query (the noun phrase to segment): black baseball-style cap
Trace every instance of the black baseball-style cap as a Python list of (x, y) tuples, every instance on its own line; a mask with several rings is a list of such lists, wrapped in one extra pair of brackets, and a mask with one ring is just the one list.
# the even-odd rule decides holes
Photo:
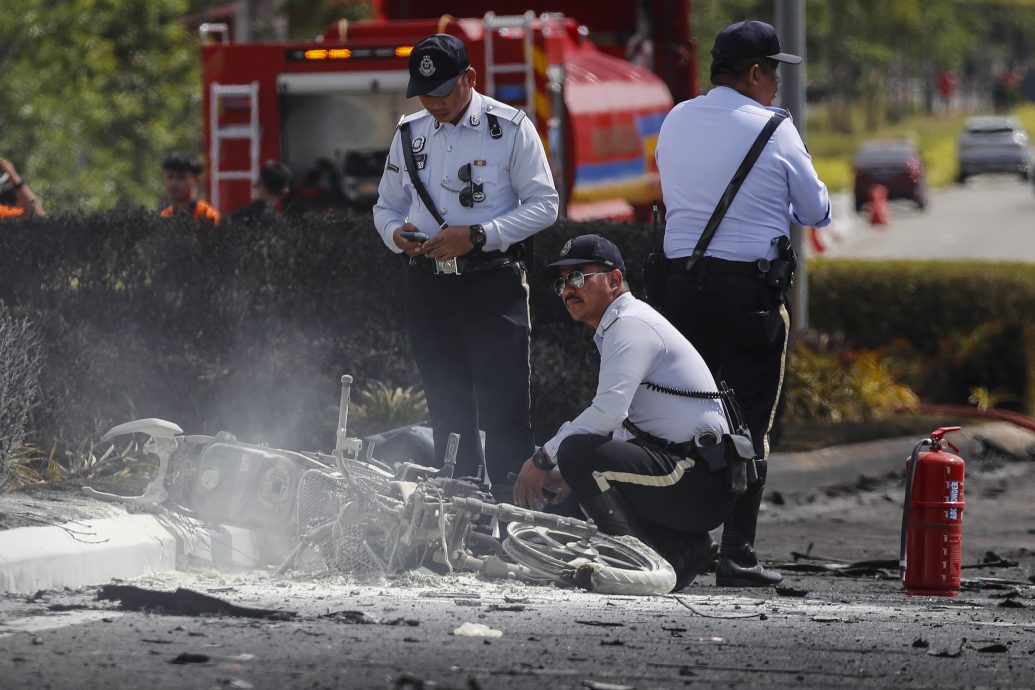
[(726, 62), (743, 58), (757, 58), (764, 57), (790, 64), (802, 63), (802, 57), (781, 52), (779, 40), (774, 27), (764, 22), (749, 20), (735, 23), (725, 28), (717, 35), (711, 53), (713, 60), (720, 62)]
[(619, 249), (609, 240), (597, 234), (589, 234), (576, 237), (567, 241), (561, 249), (559, 259), (549, 264), (544, 268), (544, 272), (556, 274), (561, 266), (599, 263), (611, 269), (618, 268), (625, 276), (626, 272), (625, 265)]
[(410, 55), (408, 64), (410, 76), (406, 93), (407, 98), (418, 96), (444, 97), (451, 92), (460, 76), (465, 73), (470, 66), (470, 62), (465, 44), (454, 36), (446, 34), (433, 34), (422, 39), (414, 47)]

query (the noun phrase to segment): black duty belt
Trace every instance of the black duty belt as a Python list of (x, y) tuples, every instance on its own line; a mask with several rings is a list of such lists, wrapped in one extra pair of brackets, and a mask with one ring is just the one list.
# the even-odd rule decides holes
[(680, 443), (676, 443), (653, 435), (636, 425), (627, 418), (623, 421), (622, 426), (634, 436), (640, 442), (654, 447), (674, 455), (697, 458), (697, 454), (693, 439)]
[(699, 259), (690, 271), (685, 270), (690, 257), (682, 257), (668, 260), (669, 270), (674, 273), (679, 273), (687, 275), (699, 275), (714, 274), (735, 275), (763, 279), (770, 269), (772, 263), (767, 259), (759, 259), (755, 261), (734, 261), (713, 257), (706, 256)]
[(521, 261), (519, 255), (493, 251), (489, 252), (476, 252), (456, 258), (455, 270), (442, 270), (442, 264), (450, 262), (437, 262), (433, 259), (426, 257), (409, 257), (408, 264), (411, 268), (423, 271), (442, 274), (478, 272), (498, 269)]

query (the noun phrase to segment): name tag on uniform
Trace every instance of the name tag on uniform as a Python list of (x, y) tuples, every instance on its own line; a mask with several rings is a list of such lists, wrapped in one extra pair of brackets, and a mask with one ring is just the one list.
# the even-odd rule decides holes
[(417, 170), (424, 170), (426, 163), (427, 154), (420, 154), (418, 155), (414, 155), (414, 159)]

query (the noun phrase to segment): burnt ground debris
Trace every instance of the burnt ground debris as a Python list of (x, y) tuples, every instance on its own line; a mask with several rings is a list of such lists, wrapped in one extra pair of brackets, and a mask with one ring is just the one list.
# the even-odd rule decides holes
[[(118, 611), (112, 603), (93, 600), (96, 589), (0, 598), (0, 678), (21, 687), (81, 687), (84, 672), (109, 687), (134, 686), (145, 673), (154, 689), (213, 686), (346, 688), (391, 687), (461, 688), (706, 687), (1032, 687), (1035, 683), (1035, 551), (1032, 547), (1030, 497), (1035, 494), (1035, 462), (1021, 458), (988, 464), (977, 456), (968, 459), (963, 554), (965, 584), (956, 598), (906, 597), (893, 569), (878, 567), (847, 574), (842, 566), (811, 573), (785, 569), (785, 591), (717, 589), (707, 574), (677, 597), (613, 597), (552, 588), (411, 573), (371, 584), (340, 578), (282, 580), (265, 573), (183, 573), (133, 582), (143, 589), (166, 590), (182, 587), (214, 594), (234, 605), (299, 612), (293, 620), (245, 619), (223, 615), (191, 617)], [(772, 562), (833, 564), (886, 564), (896, 556), (902, 487), (897, 476), (860, 483), (850, 479), (851, 492), (787, 491), (782, 504), (767, 503), (760, 522), (759, 549)], [(500, 639), (456, 637), (449, 632), (467, 621), (503, 631)], [(208, 657), (203, 663), (168, 663), (183, 654)], [(376, 621), (414, 621), (395, 625), (356, 625)], [(71, 626), (64, 616), (94, 616)]]

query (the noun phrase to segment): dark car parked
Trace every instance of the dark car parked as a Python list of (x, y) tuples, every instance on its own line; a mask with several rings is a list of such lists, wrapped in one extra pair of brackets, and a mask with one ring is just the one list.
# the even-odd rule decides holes
[(1028, 135), (1014, 118), (990, 116), (968, 118), (965, 124), (963, 133), (959, 136), (957, 181), (962, 184), (970, 176), (985, 173), (1001, 173), (1016, 174), (1026, 181), (1032, 173), (1032, 156), (1028, 144)]
[(921, 210), (927, 206), (927, 190), (923, 163), (915, 144), (908, 140), (871, 140), (860, 147), (853, 164), (855, 179), (854, 192), (856, 212), (860, 211), (870, 198), (870, 188), (874, 185), (882, 185), (887, 189), (887, 199), (911, 199)]

